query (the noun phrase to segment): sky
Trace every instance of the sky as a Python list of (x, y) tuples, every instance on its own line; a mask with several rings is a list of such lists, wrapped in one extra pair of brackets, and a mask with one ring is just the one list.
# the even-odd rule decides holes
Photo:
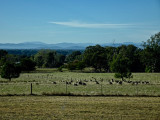
[(134, 42), (138, 43), (146, 40), (150, 38), (150, 36), (155, 34), (160, 31), (160, 0), (0, 0), (0, 43), (11, 43), (34, 42), (42, 42), (50, 44), (60, 43), (64, 42), (71, 43), (113, 43)]

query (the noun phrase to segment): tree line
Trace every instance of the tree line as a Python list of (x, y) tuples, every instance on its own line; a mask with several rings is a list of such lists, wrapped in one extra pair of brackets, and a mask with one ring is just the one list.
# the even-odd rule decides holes
[[(40, 50), (36, 52), (36, 54), (30, 56), (18, 55), (8, 54), (8, 52), (4, 50), (0, 50), (0, 57), (1, 75), (3, 78), (7, 78), (10, 79), (14, 77), (19, 77), (18, 73), (23, 72), (28, 72), (36, 69), (36, 67), (41, 68), (58, 68), (59, 71), (62, 71), (62, 68), (66, 68), (71, 71), (74, 70), (82, 70), (87, 67), (91, 67), (93, 68), (95, 72), (115, 72), (115, 77), (120, 77), (123, 81), (124, 77), (128, 78), (132, 77), (132, 72), (160, 72), (160, 32), (150, 37), (147, 41), (142, 43), (143, 48), (137, 48), (136, 46), (132, 45), (122, 45), (118, 47), (113, 47), (109, 46), (103, 47), (99, 45), (92, 46), (88, 46), (84, 51), (73, 51), (69, 54), (63, 54), (55, 52), (57, 51), (51, 50)], [(13, 73), (12, 76), (8, 74)], [(64, 53), (64, 51), (60, 51), (62, 52)]]

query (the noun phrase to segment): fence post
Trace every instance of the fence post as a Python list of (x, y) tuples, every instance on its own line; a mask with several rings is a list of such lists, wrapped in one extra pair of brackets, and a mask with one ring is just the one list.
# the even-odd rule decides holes
[(67, 94), (67, 80), (66, 82), (66, 96)]
[(138, 97), (138, 87), (136, 85), (136, 89), (137, 95)]
[(102, 82), (101, 85), (101, 96), (103, 94), (102, 87)]
[(32, 96), (32, 82), (31, 84), (31, 92), (30, 90)]

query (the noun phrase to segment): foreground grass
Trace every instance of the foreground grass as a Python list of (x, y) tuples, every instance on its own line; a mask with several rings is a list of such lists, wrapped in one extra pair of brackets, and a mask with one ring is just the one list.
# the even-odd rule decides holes
[(113, 120), (111, 119), (119, 120), (123, 119), (124, 120), (136, 120), (140, 119), (147, 120), (159, 120), (160, 118), (160, 98), (156, 97), (148, 97), (150, 98), (144, 97), (69, 97), (67, 96), (63, 97), (57, 96), (53, 97), (39, 96), (26, 96), (20, 97), (14, 96), (16, 97), (0, 97), (0, 120), (35, 120), (39, 119), (40, 120), (61, 119), (66, 120), (70, 119), (77, 120), (89, 120), (87, 119), (101, 120), (105, 119), (106, 120)]

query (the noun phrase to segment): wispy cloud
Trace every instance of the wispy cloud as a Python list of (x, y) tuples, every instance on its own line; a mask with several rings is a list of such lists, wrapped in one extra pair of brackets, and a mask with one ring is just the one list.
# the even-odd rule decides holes
[(48, 22), (50, 23), (60, 25), (72, 27), (87, 28), (125, 28), (132, 27), (135, 25), (129, 24), (105, 24), (97, 23), (93, 24), (89, 23), (84, 23), (75, 21), (65, 22), (57, 22), (53, 21), (55, 22)]

